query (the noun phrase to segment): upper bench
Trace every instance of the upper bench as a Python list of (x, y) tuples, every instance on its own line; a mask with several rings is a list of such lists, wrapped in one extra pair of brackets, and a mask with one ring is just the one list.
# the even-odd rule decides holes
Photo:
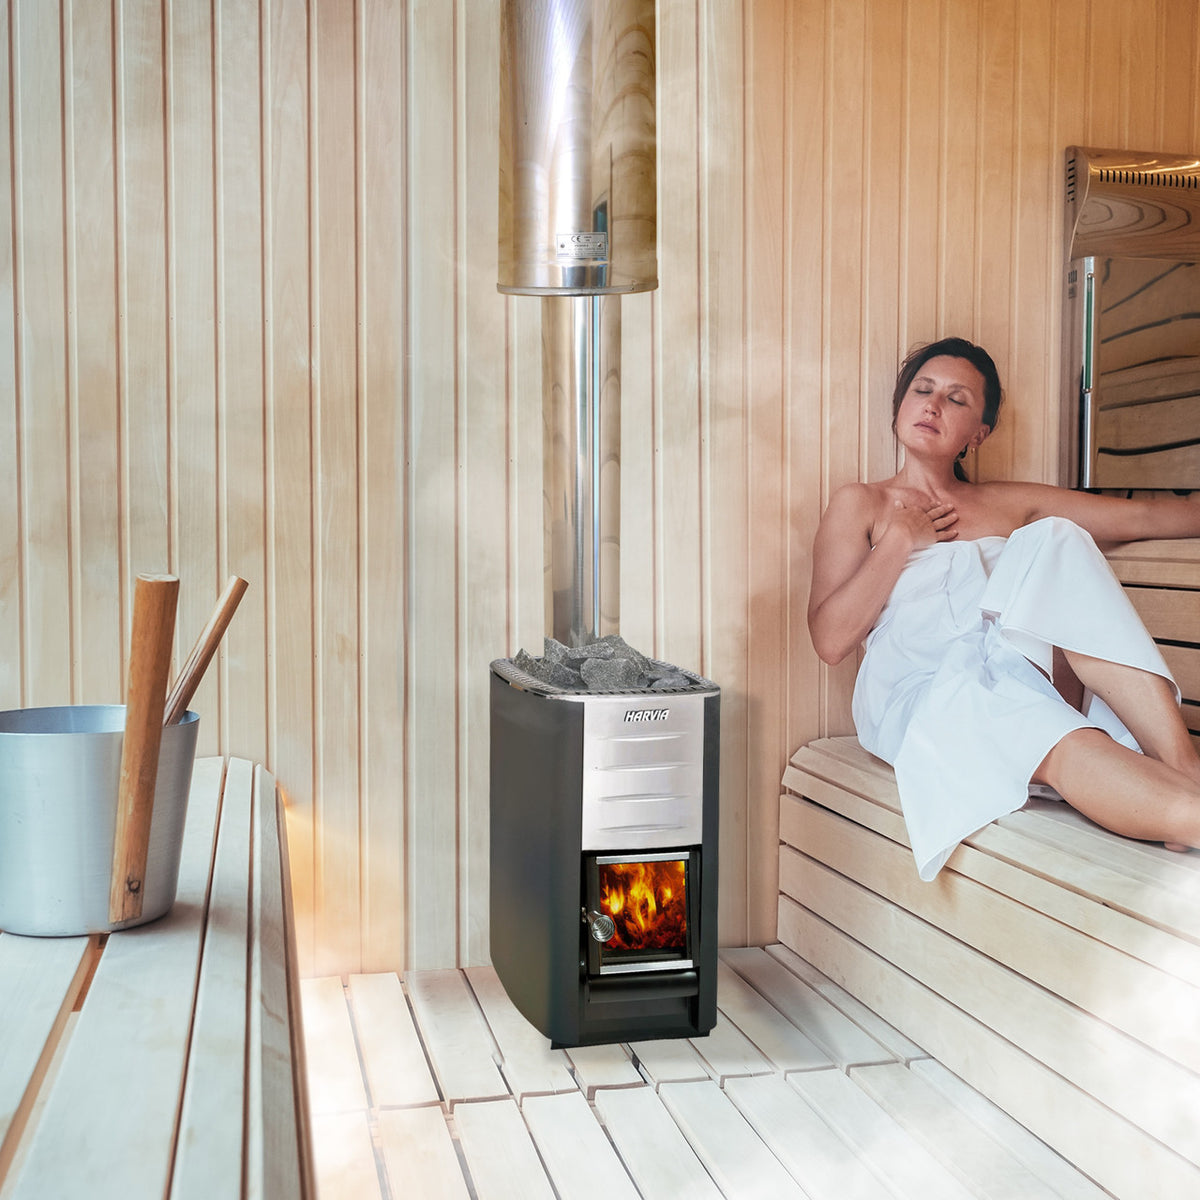
[(271, 775), (245, 760), (197, 759), (192, 780), (176, 903), (157, 921), (105, 936), (36, 939), (0, 933), (0, 1187), (7, 1200), (86, 1196), (90, 1200), (159, 1198), (312, 1200), (314, 1190), (282, 808)]

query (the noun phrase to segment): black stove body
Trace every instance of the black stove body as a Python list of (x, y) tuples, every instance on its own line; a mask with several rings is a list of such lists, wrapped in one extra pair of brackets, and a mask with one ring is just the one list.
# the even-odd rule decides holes
[(491, 665), (490, 947), (493, 964), (512, 1002), (556, 1047), (704, 1035), (716, 1021), (719, 722), (720, 693), (716, 685), (684, 671), (692, 686), (662, 691), (586, 692), (560, 690), (540, 683), (503, 658)]

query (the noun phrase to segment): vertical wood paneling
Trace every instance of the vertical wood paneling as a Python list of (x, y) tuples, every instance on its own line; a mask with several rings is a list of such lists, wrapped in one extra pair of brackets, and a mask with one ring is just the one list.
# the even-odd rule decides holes
[[(498, 0), (123, 0), (115, 5), (14, 0), (0, 11), (0, 400), (0, 705), (120, 699), (133, 573), (167, 566), (182, 577), (177, 653), (186, 653), (228, 572), (247, 576), (252, 588), (199, 695), (203, 747), (264, 760), (286, 794), (300, 947), (305, 973), (438, 967), (487, 959), (488, 659), (539, 646), (544, 626), (540, 302), (495, 294)], [(1062, 148), (1074, 142), (1194, 151), (1200, 131), (1200, 21), (1190, 0), (902, 0), (658, 0), (660, 289), (622, 301), (622, 631), (635, 645), (707, 673), (723, 686), (721, 936), (727, 944), (773, 937), (777, 787), (787, 753), (821, 732), (848, 732), (853, 663), (830, 672), (816, 663), (805, 625), (812, 532), (832, 489), (893, 468), (889, 394), (897, 360), (913, 343), (957, 331), (990, 345), (1004, 372), (1010, 408), (972, 470), (1047, 478), (1056, 459)]]
[(358, 257), (356, 149), (357, 128), (357, 72), (355, 28), (360, 9), (334, 0), (313, 0), (310, 50), (313, 256), (312, 269), (314, 336), (313, 444), (316, 719), (321, 735), (317, 742), (316, 816), (320, 833), (317, 845), (316, 920), (317, 970), (332, 973), (341, 961), (361, 959), (361, 913), (360, 676), (359, 577), (361, 538), (358, 500), (360, 484), (358, 341)]
[(0, 241), (0, 477), (10, 483), (0, 489), (0, 697), (9, 703), (18, 702), (24, 691), (22, 681), (27, 659), (24, 649), (22, 592), (24, 585), (21, 508), (21, 496), (23, 491), (17, 359), (18, 329), (15, 256), (20, 235), (15, 221), (14, 180), (18, 140), (12, 100), (16, 81), (13, 69), (16, 47), (11, 21), (12, 5), (0, 9), (0, 129), (4, 153), (0, 155), (0, 230), (9, 231)]
[[(209, 580), (210, 606), (230, 573), (254, 582), (226, 635), (225, 654), (219, 669), (239, 681), (237, 687), (225, 687), (220, 707), (221, 743), (230, 753), (253, 759), (258, 747), (267, 746), (266, 612), (265, 595), (265, 435), (262, 403), (247, 403), (248, 398), (264, 396), (265, 373), (264, 359), (262, 57), (261, 22), (258, 7), (239, 0), (223, 0), (214, 6), (215, 110), (215, 165), (217, 361), (217, 483), (221, 496), (215, 563), (208, 559), (208, 533), (200, 539), (206, 572), (197, 567), (196, 578)], [(186, 514), (181, 514), (181, 530), (191, 529)]]
[[(746, 479), (744, 550), (738, 547), (735, 530), (724, 550), (744, 573), (746, 669), (744, 679), (746, 721), (760, 722), (763, 734), (740, 747), (745, 769), (740, 779), (727, 769), (722, 772), (723, 799), (720, 849), (723, 874), (719, 920), (723, 940), (733, 944), (749, 933), (744, 894), (734, 886), (728, 864), (744, 861), (751, 841), (748, 821), (727, 798), (743, 788), (749, 793), (776, 789), (777, 781), (770, 780), (772, 752), (760, 749), (786, 739), (780, 723), (785, 712), (786, 658), (771, 658), (771, 648), (787, 644), (784, 615), (788, 594), (788, 487), (778, 478), (781, 463), (786, 463), (788, 392), (783, 351), (787, 340), (788, 282), (798, 271), (790, 237), (798, 215), (785, 207), (789, 136), (788, 110), (781, 104), (791, 64), (782, 31), (786, 28), (787, 3), (759, 3), (748, 9), (744, 27), (746, 74), (746, 155), (761, 166), (745, 178), (746, 227), (761, 252), (744, 273), (746, 288), (744, 324), (748, 341), (758, 352), (743, 354), (741, 469)], [(795, 391), (797, 414), (814, 412), (820, 392), (817, 377)], [(723, 756), (730, 722), (723, 700)], [(809, 132), (819, 125), (814, 119), (803, 126)]]
[(123, 554), (126, 577), (173, 570), (175, 562), (170, 516), (173, 500), (168, 449), (173, 434), (167, 376), (167, 273), (163, 7), (141, 3), (116, 5), (116, 104), (117, 302), (122, 316), (118, 328), (119, 393), (122, 419), (121, 469), (124, 506)]
[(69, 503), (69, 407), (66, 366), (63, 140), (63, 61), (58, 6), (29, 1), (10, 5), (12, 35), (14, 210), (15, 355), (19, 371), (15, 391), (18, 419), (17, 440), (22, 460), (14, 477), (20, 490), (16, 526), (20, 533), (17, 555), (21, 577), (21, 693), (32, 704), (62, 703), (71, 696), (70, 644), (71, 579), (66, 551), (70, 544)]
[[(172, 436), (170, 467), (174, 495), (172, 537), (176, 550), (174, 568), (183, 582), (177, 614), (177, 643), (184, 653), (203, 627), (225, 579), (219, 577), (219, 526), (221, 507), (218, 436), (220, 405), (218, 382), (222, 353), (218, 339), (216, 150), (213, 124), (220, 105), (214, 91), (214, 12), (208, 6), (190, 5), (165, 8), (167, 156), (166, 166), (167, 226), (168, 359)], [(202, 716), (198, 745), (200, 752), (211, 754), (223, 743), (222, 692), (215, 670), (208, 673), (191, 706)], [(262, 605), (262, 579), (256, 574), (245, 575), (254, 591), (243, 603)]]
[[(745, 364), (741, 333), (746, 323), (747, 281), (744, 274), (745, 179), (735, 165), (745, 161), (745, 123), (740, 113), (747, 84), (745, 32), (739, 10), (723, 4), (701, 12), (699, 98), (701, 136), (699, 182), (701, 321), (699, 332), (703, 470), (708, 481), (704, 518), (705, 602), (701, 670), (721, 683), (722, 723), (730, 729), (745, 728), (748, 717), (749, 632), (746, 624), (747, 532), (749, 522), (746, 409), (742, 399)], [(773, 884), (756, 875), (747, 880), (745, 900), (728, 887), (719, 914), (721, 936), (729, 943), (760, 939), (749, 914), (769, 912), (772, 904), (754, 892)], [(744, 821), (726, 819), (720, 861), (770, 860), (776, 835), (771, 821), (765, 830), (758, 812), (746, 809)], [(726, 797), (746, 794), (750, 761), (746, 739), (726, 738), (721, 747), (721, 790)]]
[(265, 324), (269, 332), (265, 365), (264, 424), (267, 441), (267, 563), (263, 589), (270, 618), (267, 662), (263, 668), (271, 700), (270, 723), (271, 766), (285, 797), (299, 958), (308, 971), (316, 962), (316, 777), (317, 731), (314, 648), (314, 513), (311, 477), (313, 463), (311, 241), (309, 114), (313, 105), (309, 64), (310, 24), (306, 0), (272, 0), (263, 8), (264, 176), (268, 201), (264, 209)]
[(361, 844), (363, 923), (362, 971), (386, 970), (405, 957), (404, 910), (398, 898), (404, 895), (404, 805), (397, 802), (396, 783), (403, 778), (404, 752), (401, 689), (404, 667), (404, 574), (399, 568), (404, 546), (402, 507), (404, 471), (403, 445), (406, 302), (406, 261), (402, 234), (405, 205), (404, 111), (405, 33), (402, 13), (394, 6), (364, 5), (359, 32), (359, 53), (363, 66), (359, 98), (362, 132), (358, 155), (363, 243), (372, 250), (363, 256), (361, 288), (362, 333), (359, 350), (364, 486), (360, 489), (363, 559), (361, 614), (362, 716)]
[(659, 288), (654, 296), (655, 317), (654, 378), (660, 424), (656, 484), (657, 639), (652, 648), (657, 657), (695, 669), (702, 667), (702, 574), (704, 494), (709, 482), (702, 470), (698, 357), (700, 284), (697, 197), (697, 160), (699, 149), (697, 7), (692, 0), (659, 0), (658, 72), (673, 85), (659, 88), (657, 108), (657, 161), (659, 205), (663, 220), (659, 238)]
[(505, 611), (494, 599), (504, 594), (507, 570), (505, 472), (497, 469), (497, 448), (505, 444), (504, 376), (495, 368), (504, 355), (504, 306), (497, 292), (490, 249), (498, 240), (498, 209), (494, 193), (499, 167), (498, 141), (479, 132), (498, 128), (499, 64), (494, 53), (500, 22), (499, 0), (457, 0), (457, 72), (462, 84), (455, 133), (457, 145), (463, 149), (456, 204), (457, 286), (461, 319), (458, 333), (459, 441), (459, 507), (465, 527), (458, 538), (458, 620), (463, 653), (458, 665), (459, 719), (459, 953), (464, 962), (488, 962), (489, 835), (489, 696), (486, 664), (506, 653)]
[[(122, 694), (121, 638), (122, 563), (120, 553), (121, 506), (116, 235), (117, 230), (114, 191), (115, 147), (113, 10), (108, 6), (72, 3), (65, 10), (67, 97), (64, 118), (66, 181), (66, 270), (70, 455), (74, 471), (70, 573), (88, 603), (72, 605), (71, 639), (74, 666), (71, 699), (81, 702), (110, 702)], [(197, 511), (213, 511), (212, 496)], [(203, 355), (211, 370), (211, 345)]]
[(438, 0), (412, 0), (409, 17), (409, 162), (410, 336), (408, 453), (411, 465), (407, 496), (409, 620), (406, 630), (407, 668), (405, 686), (408, 756), (405, 791), (409, 853), (408, 892), (408, 963), (412, 968), (437, 967), (458, 959), (459, 859), (459, 769), (460, 671), (457, 620), (458, 556), (455, 549), (458, 520), (458, 429), (459, 414), (456, 295), (455, 118), (459, 80), (455, 68), (455, 7)]

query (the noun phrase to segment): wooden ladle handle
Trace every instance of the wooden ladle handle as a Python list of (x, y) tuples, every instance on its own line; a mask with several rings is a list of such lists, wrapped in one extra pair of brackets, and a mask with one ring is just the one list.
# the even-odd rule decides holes
[(210, 663), (248, 585), (246, 580), (235, 575), (230, 577), (213, 613), (192, 650), (167, 700), (163, 720), (164, 725), (173, 724), (182, 718)]
[(110, 896), (109, 920), (111, 924), (137, 919), (142, 913), (145, 875), (162, 729), (161, 713), (169, 674), (179, 581), (171, 575), (139, 575), (136, 579), (126, 696), (126, 722), (122, 750)]

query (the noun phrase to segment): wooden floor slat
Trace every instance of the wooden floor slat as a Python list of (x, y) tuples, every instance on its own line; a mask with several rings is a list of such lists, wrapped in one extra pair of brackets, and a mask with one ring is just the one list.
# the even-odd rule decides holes
[(552, 1181), (561, 1200), (639, 1200), (638, 1192), (582, 1093), (577, 1091), (570, 1094), (529, 1097), (523, 1107), (523, 1113)]
[(354, 1112), (314, 1112), (312, 1126), (313, 1152), (319, 1200), (334, 1200), (338, 1197), (357, 1200), (384, 1200), (367, 1112)]
[(849, 1066), (896, 1061), (893, 1054), (761, 948), (748, 947), (724, 951), (721, 959), (731, 966), (773, 1005), (799, 1027), (844, 1070)]
[(690, 1200), (720, 1200), (721, 1193), (656, 1093), (647, 1088), (601, 1090), (596, 1097), (595, 1106), (643, 1197), (686, 1197)]
[(728, 1080), (725, 1091), (741, 1113), (798, 1181), (812, 1200), (893, 1200), (894, 1195), (849, 1144), (836, 1133), (786, 1080), (778, 1076), (759, 1076)]
[(660, 1096), (694, 1151), (727, 1197), (747, 1196), (775, 1200), (806, 1200), (804, 1193), (789, 1172), (732, 1104), (728, 1097), (714, 1082), (665, 1084), (660, 1090)]
[(1108, 1200), (1109, 1195), (1013, 1118), (934, 1059), (927, 1057), (912, 1064), (912, 1072), (940, 1091), (945, 1103), (967, 1116), (998, 1141), (1042, 1183), (1041, 1191), (1064, 1200)]
[[(1100, 1193), (1059, 1156), (862, 1006), (814, 966), (776, 945), (759, 951), (727, 953), (721, 965), (718, 1024), (708, 1037), (557, 1050), (517, 1012), (491, 968), (419, 972), (304, 981), (303, 994), (319, 1200), (392, 1200), (416, 1194), (424, 1200), (619, 1200), (747, 1200), (872, 1200), (919, 1195), (923, 1200), (1014, 1195), (1012, 1179), (1029, 1184), (1025, 1195), (1099, 1200)], [(443, 1089), (440, 1102), (414, 1101), (430, 1085), (429, 1060)], [(822, 1047), (847, 1060), (882, 1059), (862, 1066), (836, 1066)]]
[[(554, 1194), (530, 1135), (514, 1100), (462, 1103), (455, 1109), (454, 1118), (463, 1151), (479, 1200), (554, 1200)], [(322, 1195), (320, 1200), (341, 1200), (341, 1198)]]
[(501, 1053), (501, 1071), (512, 1093), (519, 1101), (526, 1095), (548, 1094), (575, 1090), (576, 1084), (570, 1072), (570, 1064), (563, 1050), (552, 1049), (546, 1039), (512, 1006), (494, 969), (488, 966), (467, 968), (465, 972)]
[(378, 1134), (384, 1162), (389, 1179), (403, 1180), (406, 1193), (413, 1196), (438, 1197), (448, 1200), (469, 1200), (470, 1194), (449, 1129), (440, 1106), (382, 1110), (378, 1115)]
[(440, 1098), (398, 976), (392, 974), (352, 975), (349, 981), (349, 996), (373, 1106), (379, 1108), (425, 1105), (438, 1102)]
[(899, 1195), (914, 1200), (968, 1200), (972, 1193), (958, 1181), (938, 1159), (907, 1133), (901, 1125), (850, 1079), (838, 1072), (811, 1072), (793, 1075), (789, 1081), (813, 1108), (882, 1175)]
[(453, 969), (409, 972), (405, 979), (422, 1035), (445, 1100), (452, 1105), (464, 1099), (499, 1098), (510, 1094), (493, 1059), (493, 1040), (462, 973)]
[(941, 1157), (960, 1181), (968, 1185), (973, 1177), (982, 1176), (989, 1181), (988, 1200), (1026, 1200), (1044, 1190), (1044, 1184), (1003, 1145), (954, 1106), (945, 1104), (945, 1097), (920, 1075), (897, 1064), (857, 1067), (852, 1073), (852, 1080), (883, 1108), (909, 1133), (930, 1152)]
[(357, 1045), (342, 984), (337, 978), (303, 979), (301, 986), (306, 1060), (311, 1081), (319, 1081), (319, 1086), (309, 1086), (310, 1106), (315, 1116), (327, 1113), (365, 1110), (368, 1106), (365, 1084), (359, 1064)]
[(722, 1012), (734, 1022), (764, 1056), (780, 1071), (820, 1069), (832, 1065), (829, 1057), (808, 1037), (754, 990), (751, 985), (724, 962), (718, 964), (718, 1004)]

